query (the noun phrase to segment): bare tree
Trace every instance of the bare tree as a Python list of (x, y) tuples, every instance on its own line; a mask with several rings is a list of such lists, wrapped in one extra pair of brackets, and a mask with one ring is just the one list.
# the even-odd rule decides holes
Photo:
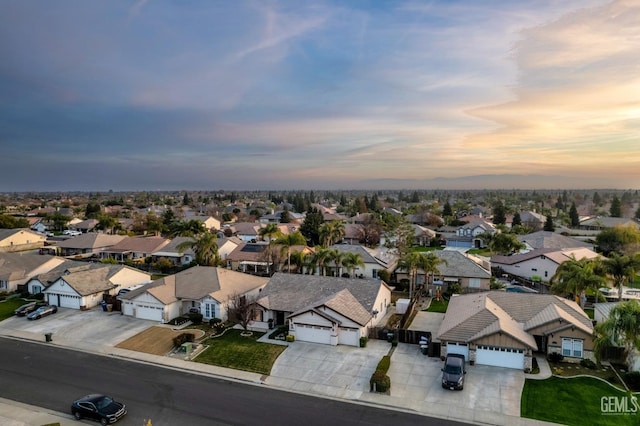
[(257, 296), (251, 296), (238, 293), (234, 293), (229, 296), (227, 303), (228, 311), (228, 317), (230, 321), (240, 324), (246, 332), (250, 323), (254, 318), (255, 307), (257, 299)]

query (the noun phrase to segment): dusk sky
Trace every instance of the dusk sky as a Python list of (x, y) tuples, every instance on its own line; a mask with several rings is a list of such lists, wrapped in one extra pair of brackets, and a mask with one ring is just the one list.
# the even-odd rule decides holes
[(31, 191), (327, 189), (467, 189), (640, 188), (640, 1), (567, 0), (563, 1), (344, 1), (176, 1), (0, 0), (0, 191)]

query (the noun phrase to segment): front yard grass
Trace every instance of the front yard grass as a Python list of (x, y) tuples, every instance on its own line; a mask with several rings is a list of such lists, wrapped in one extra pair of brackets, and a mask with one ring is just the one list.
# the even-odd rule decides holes
[(558, 377), (552, 377), (545, 380), (538, 380), (526, 379), (521, 399), (521, 417), (563, 424), (571, 426), (596, 425), (636, 425), (640, 419), (640, 413), (620, 413), (613, 415), (603, 413), (601, 406), (602, 397), (628, 397), (628, 407), (633, 408), (630, 398), (631, 394), (617, 389), (595, 378), (580, 377), (563, 379)]
[(204, 343), (208, 347), (195, 358), (194, 361), (218, 366), (268, 375), (275, 361), (278, 357), (286, 348), (286, 346), (257, 342), (257, 341), (264, 333), (255, 332), (250, 336), (241, 336), (242, 330), (233, 329), (227, 331), (220, 337), (207, 339)]
[(28, 302), (23, 299), (19, 298), (11, 298), (0, 302), (0, 322), (14, 315), (14, 310)]

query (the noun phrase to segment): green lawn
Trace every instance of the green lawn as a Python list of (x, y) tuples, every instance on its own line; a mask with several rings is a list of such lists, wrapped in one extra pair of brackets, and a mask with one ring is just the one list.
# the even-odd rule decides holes
[[(571, 426), (598, 425), (636, 425), (640, 423), (640, 412), (624, 414), (603, 413), (601, 403), (603, 398), (613, 397), (617, 402), (626, 397), (629, 409), (634, 408), (628, 393), (617, 390), (608, 384), (593, 378), (580, 377), (568, 379), (552, 377), (545, 380), (526, 379), (521, 399), (521, 413), (522, 417), (558, 423)], [(605, 402), (611, 400), (606, 398)]]
[(26, 303), (28, 303), (24, 299), (18, 298), (11, 298), (13, 299), (8, 299), (0, 302), (0, 321), (4, 320), (14, 315), (14, 310)]
[(263, 333), (254, 332), (252, 336), (241, 336), (241, 330), (228, 330), (222, 337), (209, 339), (204, 343), (210, 347), (195, 358), (195, 361), (218, 366), (253, 372), (269, 375), (273, 364), (278, 357), (286, 348), (286, 346), (257, 342), (257, 339), (261, 337)]
[(434, 299), (432, 299), (429, 308), (426, 310), (429, 312), (446, 313), (446, 312), (448, 305), (448, 301), (444, 300), (438, 301)]

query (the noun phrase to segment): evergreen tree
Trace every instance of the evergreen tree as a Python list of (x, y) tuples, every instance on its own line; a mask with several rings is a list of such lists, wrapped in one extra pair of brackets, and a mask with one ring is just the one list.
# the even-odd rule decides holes
[(543, 230), (546, 231), (553, 232), (555, 229), (555, 227), (552, 216), (550, 215), (549, 214), (546, 218), (546, 219)]
[(522, 225), (522, 222), (521, 217), (519, 212), (516, 212), (513, 217), (512, 222), (512, 228), (516, 226), (518, 226)]
[(496, 225), (505, 224), (506, 222), (506, 210), (504, 206), (501, 201), (499, 201), (494, 205), (493, 212), (493, 223)]
[(450, 204), (449, 201), (446, 201), (443, 207), (442, 214), (443, 217), (451, 217), (453, 216), (453, 212)]
[(602, 202), (600, 195), (599, 196), (598, 192), (595, 192), (592, 199), (595, 206), (600, 206)]
[(280, 216), (280, 223), (289, 223), (291, 222), (291, 218), (289, 210), (285, 207)]
[(611, 203), (610, 212), (610, 216), (613, 217), (620, 217), (622, 216), (621, 205), (620, 199), (615, 195), (614, 196)]
[(314, 246), (320, 244), (320, 227), (324, 221), (322, 213), (316, 208), (314, 207), (307, 213), (305, 218), (300, 228), (300, 231), (307, 240), (310, 246)]
[(577, 227), (579, 224), (579, 217), (576, 206), (574, 201), (571, 206), (569, 214), (570, 217), (571, 227)]

